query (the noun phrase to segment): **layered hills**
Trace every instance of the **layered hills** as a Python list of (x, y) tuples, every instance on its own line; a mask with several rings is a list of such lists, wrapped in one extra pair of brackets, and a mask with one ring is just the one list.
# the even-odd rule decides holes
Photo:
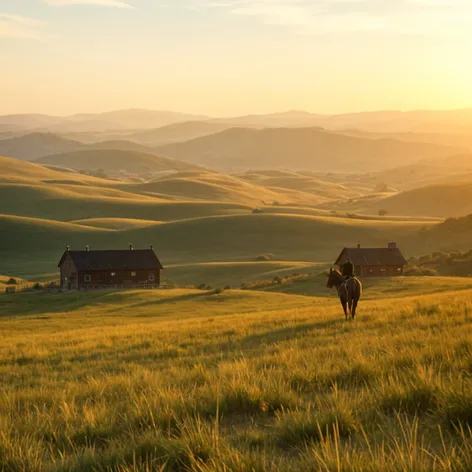
[(252, 169), (283, 168), (297, 170), (303, 169), (321, 172), (358, 172), (377, 171), (427, 158), (445, 157), (458, 152), (455, 148), (427, 143), (407, 143), (393, 140), (356, 138), (314, 128), (247, 129), (233, 128), (211, 135), (184, 142), (158, 147), (158, 151), (163, 155), (205, 166), (222, 171), (238, 171)]

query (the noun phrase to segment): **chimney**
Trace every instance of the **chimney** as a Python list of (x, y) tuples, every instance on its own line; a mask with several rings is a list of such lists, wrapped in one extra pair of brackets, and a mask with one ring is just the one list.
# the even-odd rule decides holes
[(69, 251), (70, 250), (70, 246), (68, 244), (66, 247), (66, 251)]
[(154, 250), (154, 245), (151, 244), (150, 247), (151, 250)]
[(388, 248), (391, 249), (396, 249), (397, 247), (397, 246), (396, 242), (392, 242), (388, 243)]
[(133, 246), (131, 243), (129, 246), (129, 250), (132, 251), (133, 251)]
[(357, 248), (361, 248), (361, 244), (359, 242), (357, 245)]
[(88, 253), (90, 249), (89, 245), (86, 245), (85, 251), (86, 250)]

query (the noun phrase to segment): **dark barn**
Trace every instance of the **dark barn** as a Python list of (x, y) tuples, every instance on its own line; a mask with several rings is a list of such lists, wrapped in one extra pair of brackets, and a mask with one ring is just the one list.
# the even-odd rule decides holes
[(404, 268), (408, 263), (395, 243), (389, 243), (387, 248), (361, 248), (360, 245), (356, 248), (344, 248), (341, 252), (335, 263), (341, 268), (343, 264), (349, 260), (354, 264), (356, 275), (362, 277), (385, 277), (401, 276), (404, 272)]
[(160, 273), (163, 268), (152, 247), (145, 249), (136, 250), (131, 246), (126, 250), (87, 250), (78, 251), (67, 248), (59, 262), (61, 287), (65, 289), (112, 288), (159, 287), (161, 282)]

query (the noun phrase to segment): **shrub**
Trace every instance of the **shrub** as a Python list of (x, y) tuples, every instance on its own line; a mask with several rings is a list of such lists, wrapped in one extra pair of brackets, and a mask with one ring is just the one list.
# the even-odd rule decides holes
[(405, 269), (404, 274), (406, 276), (437, 276), (438, 272), (434, 269), (415, 266), (412, 266)]
[(384, 209), (380, 209), (379, 211), (378, 209), (378, 215), (381, 216), (386, 216), (388, 213), (388, 211)]
[(225, 285), (224, 290), (231, 290), (231, 286), (229, 285)]
[(206, 284), (201, 284), (196, 287), (200, 290), (211, 290), (214, 288), (210, 285)]
[(43, 285), (38, 282), (36, 282), (33, 286), (32, 288), (35, 290), (41, 290), (43, 289)]
[(224, 289), (220, 288), (216, 288), (214, 291), (214, 295), (215, 293), (216, 295), (224, 293)]
[(262, 209), (258, 208), (256, 208), (252, 210), (252, 213), (255, 214), (259, 214), (263, 213)]
[(17, 285), (18, 282), (17, 281), (15, 278), (9, 278), (7, 282), (7, 285)]
[(279, 277), (280, 276), (275, 276), (273, 279), (273, 283), (282, 284), (283, 282), (283, 278)]
[(265, 262), (273, 260), (271, 256), (266, 254), (267, 255), (261, 255), (257, 256), (255, 260), (259, 262)]

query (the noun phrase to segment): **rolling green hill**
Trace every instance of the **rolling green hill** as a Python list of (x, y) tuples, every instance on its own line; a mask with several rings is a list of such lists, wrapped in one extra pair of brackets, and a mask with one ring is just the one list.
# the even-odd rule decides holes
[(97, 186), (104, 187), (113, 187), (118, 185), (118, 182), (98, 178), (73, 172), (69, 169), (63, 169), (52, 166), (50, 167), (6, 157), (0, 157), (0, 182), (5, 183), (12, 183), (37, 185), (68, 184)]
[(251, 129), (233, 128), (208, 136), (181, 143), (172, 144), (156, 148), (160, 154), (200, 165), (204, 165), (216, 170), (244, 171), (251, 169), (283, 168), (313, 170), (320, 172), (362, 172), (386, 169), (403, 164), (408, 164), (426, 158), (444, 157), (458, 152), (456, 148), (423, 143), (407, 143), (394, 140), (380, 139), (376, 140), (352, 137), (313, 128), (278, 128), (258, 130)]
[(378, 201), (372, 211), (381, 208), (387, 210), (390, 215), (422, 216), (445, 217), (443, 218), (462, 216), (472, 213), (472, 181), (466, 182), (457, 182), (442, 184), (431, 185), (414, 189), (400, 193)]
[(259, 185), (230, 175), (211, 172), (194, 172), (190, 173), (183, 173), (162, 177), (150, 182), (125, 187), (130, 191), (152, 195), (168, 195), (188, 199), (196, 199), (212, 201), (237, 202), (259, 206), (265, 202), (269, 204), (275, 201), (282, 203), (287, 203), (291, 202), (313, 204), (319, 203), (320, 199), (317, 199), (315, 195), (297, 191), (289, 191), (285, 189), (269, 188), (263, 185)]
[(311, 194), (333, 200), (346, 199), (363, 195), (357, 190), (348, 186), (323, 180), (314, 176), (298, 172), (292, 172), (282, 171), (276, 172), (269, 170), (252, 171), (238, 175), (239, 177), (253, 183), (275, 189), (282, 189), (298, 191)]
[[(137, 247), (147, 247), (153, 243), (164, 265), (227, 261), (232, 262), (252, 262), (258, 255), (271, 253), (276, 261), (333, 261), (343, 247), (355, 244), (360, 240), (364, 246), (385, 246), (389, 240), (397, 240), (408, 257), (411, 244), (410, 238), (416, 238), (416, 232), (426, 223), (406, 222), (384, 222), (287, 215), (242, 214), (226, 216), (212, 216), (172, 221), (162, 225), (163, 217), (159, 224), (120, 231), (84, 226), (85, 220), (78, 224), (64, 224), (53, 221), (5, 216), (0, 218), (0, 231), (8, 237), (0, 249), (0, 273), (17, 275), (51, 273), (55, 271), (54, 262), (67, 243), (74, 247), (117, 248), (127, 247), (130, 242)], [(18, 251), (24, 259), (20, 265), (17, 260)], [(215, 207), (210, 205), (209, 212), (215, 215)], [(175, 205), (170, 205), (169, 211), (177, 212)], [(98, 213), (105, 213), (103, 209)]]
[(451, 182), (458, 182), (468, 180), (466, 174), (472, 174), (472, 154), (462, 154), (445, 157), (447, 158), (421, 160), (416, 163), (405, 166), (401, 166), (379, 172), (356, 176), (356, 178), (373, 188), (379, 185), (384, 185), (391, 186), (399, 190), (408, 190), (433, 184)]
[(167, 266), (165, 272), (165, 278), (174, 283), (181, 285), (195, 285), (208, 284), (214, 287), (222, 288), (227, 285), (238, 288), (243, 283), (256, 280), (271, 280), (277, 276), (282, 277), (296, 273), (307, 273), (320, 271), (324, 264), (317, 263), (281, 261), (271, 262), (273, 261), (261, 262), (252, 261), (254, 262), (225, 262), (182, 264)]

